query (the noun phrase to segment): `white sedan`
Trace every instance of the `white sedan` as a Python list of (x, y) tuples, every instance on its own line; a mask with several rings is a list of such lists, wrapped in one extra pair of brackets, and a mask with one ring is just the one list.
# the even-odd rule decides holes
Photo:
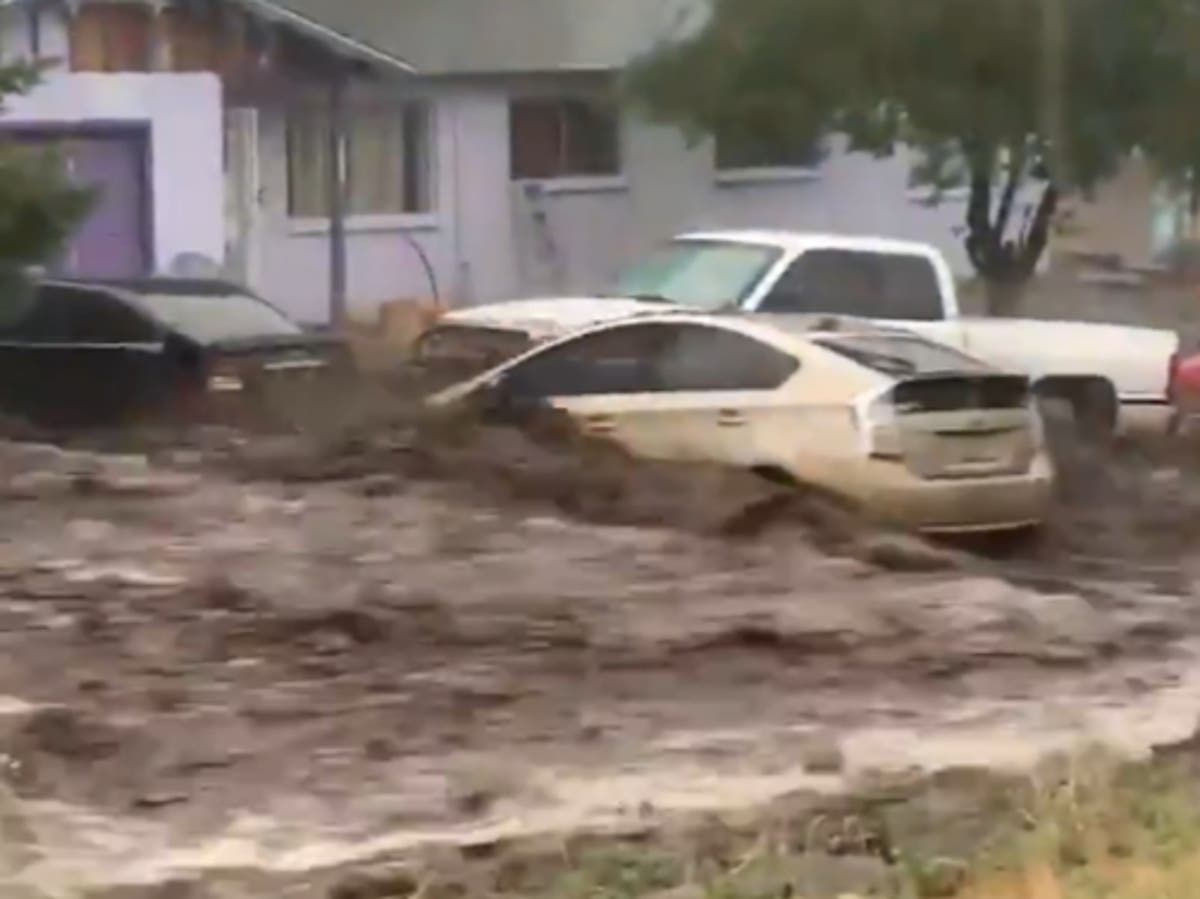
[(718, 316), (668, 312), (602, 324), (532, 349), (429, 398), (434, 407), (473, 401), (516, 421), (526, 410), (551, 407), (567, 412), (586, 434), (614, 440), (635, 454), (654, 459), (703, 460), (741, 467), (839, 495), (873, 518), (935, 533), (1029, 529), (1042, 521), (1051, 498), (1053, 471), (1026, 376), (1002, 373), (961, 352), (910, 333), (854, 320), (807, 316)]

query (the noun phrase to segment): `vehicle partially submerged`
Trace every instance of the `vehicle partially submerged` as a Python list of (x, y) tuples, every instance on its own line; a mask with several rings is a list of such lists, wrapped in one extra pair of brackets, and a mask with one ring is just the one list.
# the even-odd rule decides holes
[(672, 307), (693, 311), (768, 314), (828, 314), (860, 317), (915, 332), (1005, 369), (1028, 375), (1039, 397), (1066, 411), (1085, 433), (1106, 438), (1113, 433), (1165, 433), (1171, 412), (1167, 389), (1172, 360), (1179, 347), (1179, 336), (1169, 331), (1105, 324), (1010, 318), (981, 318), (962, 315), (951, 269), (936, 248), (922, 243), (874, 237), (779, 231), (716, 231), (685, 234), (668, 241), (624, 273), (609, 290), (593, 295), (507, 301), (460, 309), (448, 313), (418, 343), (418, 357), (428, 364), (449, 364), (479, 370), (525, 348), (585, 326)]
[(34, 285), (27, 298), (0, 313), (0, 413), (49, 427), (104, 427), (149, 420), (245, 422), (259, 417), (270, 404), (291, 397), (298, 402), (313, 401), (312, 390), (342, 383), (353, 371), (353, 358), (341, 338), (309, 332), (266, 301), (235, 285), (215, 279), (150, 278), (120, 282), (47, 279)]
[(836, 495), (871, 517), (928, 532), (1012, 531), (1033, 528), (1043, 520), (1051, 496), (1053, 471), (1027, 377), (999, 371), (961, 352), (910, 333), (850, 319), (804, 316), (716, 316), (671, 312), (600, 324), (535, 348), (428, 398), (435, 408), (469, 403), (494, 420), (516, 422), (547, 407), (567, 413), (585, 434), (613, 440), (636, 455), (654, 459), (721, 463)]

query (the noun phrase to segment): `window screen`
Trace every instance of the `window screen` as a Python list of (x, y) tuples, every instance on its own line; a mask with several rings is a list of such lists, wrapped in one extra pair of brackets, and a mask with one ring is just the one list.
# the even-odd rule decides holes
[(829, 313), (898, 320), (939, 320), (944, 317), (940, 287), (934, 267), (929, 260), (919, 255), (882, 253), (831, 249), (806, 251), (793, 262), (760, 305), (759, 311), (779, 313)]

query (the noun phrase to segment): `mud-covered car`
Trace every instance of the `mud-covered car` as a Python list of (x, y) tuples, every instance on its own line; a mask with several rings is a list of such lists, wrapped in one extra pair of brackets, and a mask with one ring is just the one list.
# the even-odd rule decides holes
[(567, 413), (585, 434), (611, 439), (635, 454), (654, 459), (709, 461), (752, 469), (762, 475), (838, 496), (870, 517), (930, 532), (1013, 531), (1035, 528), (1044, 517), (1051, 494), (1053, 471), (1027, 377), (1000, 372), (961, 352), (910, 333), (852, 320), (789, 316), (715, 316), (670, 313), (599, 325), (541, 346), (428, 398), (431, 406), (445, 408), (468, 403), (493, 420), (515, 422), (547, 407)]
[(48, 426), (110, 426), (148, 419), (232, 422), (257, 418), (275, 402), (298, 401), (353, 374), (353, 358), (342, 339), (307, 331), (270, 304), (240, 287), (220, 280), (155, 278), (124, 282), (44, 280), (26, 296), (0, 306), (0, 414)]

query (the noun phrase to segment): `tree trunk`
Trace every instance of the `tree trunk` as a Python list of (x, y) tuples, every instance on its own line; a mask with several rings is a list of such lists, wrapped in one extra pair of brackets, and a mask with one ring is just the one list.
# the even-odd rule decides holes
[(999, 206), (994, 217), (992, 207), (992, 183), (990, 170), (980, 169), (972, 172), (971, 189), (966, 218), (967, 232), (965, 246), (969, 259), (985, 285), (986, 313), (990, 316), (1012, 316), (1018, 312), (1024, 289), (1033, 276), (1049, 241), (1050, 230), (1058, 202), (1058, 191), (1052, 183), (1047, 185), (1027, 224), (1016, 235), (1009, 236), (1006, 232), (1018, 183), (1023, 173), (1015, 166), (1009, 170)]
[(1021, 308), (1026, 282), (1017, 283), (995, 280), (984, 280), (984, 287), (985, 315), (989, 317), (1015, 317)]

